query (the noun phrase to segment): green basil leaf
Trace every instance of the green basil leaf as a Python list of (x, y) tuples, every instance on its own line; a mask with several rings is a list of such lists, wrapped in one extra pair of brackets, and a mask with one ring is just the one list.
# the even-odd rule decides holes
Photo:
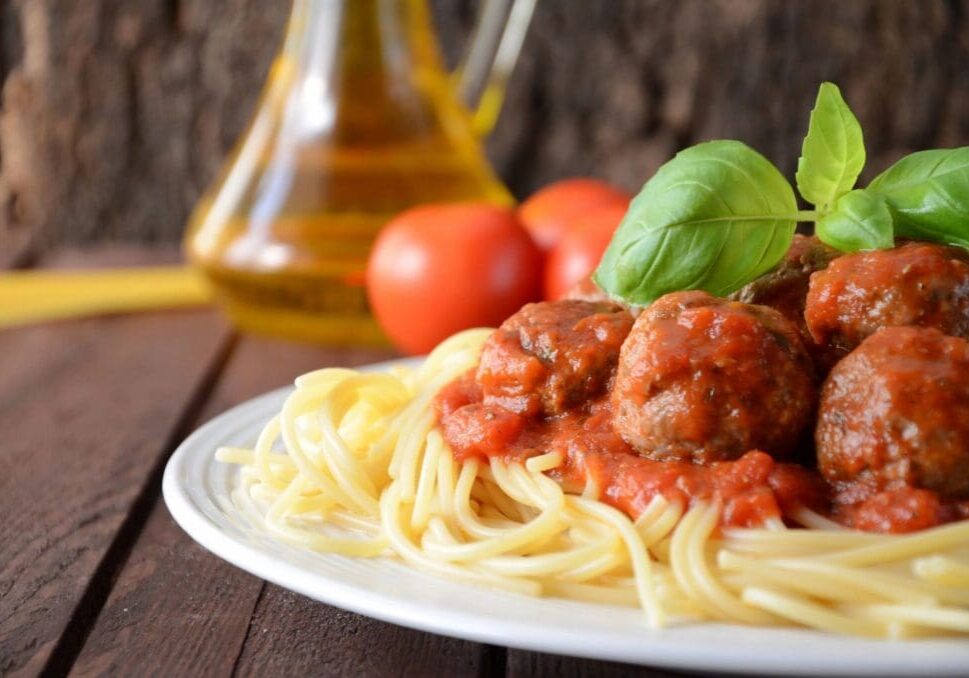
[(808, 132), (804, 140), (796, 174), (796, 183), (801, 196), (822, 211), (827, 211), (839, 197), (852, 189), (865, 163), (866, 156), (861, 126), (843, 98), (838, 87), (825, 81), (820, 87), (815, 106), (811, 113)]
[(647, 304), (669, 292), (688, 289), (701, 289), (724, 297), (774, 267), (785, 256), (793, 238), (797, 205), (793, 189), (773, 164), (742, 142), (721, 140), (700, 144), (682, 151), (658, 170), (631, 204), (594, 274), (595, 282), (610, 295), (635, 304)]
[(901, 159), (873, 180), (868, 189), (878, 193), (885, 198), (893, 215), (896, 235), (969, 247), (969, 147), (962, 148), (929, 150), (911, 154)]
[(894, 244), (892, 216), (883, 197), (879, 195), (863, 189), (849, 191), (838, 200), (834, 211), (821, 217), (816, 224), (815, 233), (822, 242), (845, 252), (891, 248)]

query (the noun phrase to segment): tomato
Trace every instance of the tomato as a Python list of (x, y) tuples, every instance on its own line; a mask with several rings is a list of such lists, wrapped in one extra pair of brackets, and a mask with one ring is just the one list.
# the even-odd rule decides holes
[(549, 254), (544, 275), (544, 295), (546, 300), (555, 300), (561, 298), (578, 283), (589, 276), (596, 268), (616, 229), (628, 209), (626, 204), (614, 203), (600, 206), (580, 217)]
[(379, 234), (369, 259), (366, 274), (368, 297), (376, 318), (388, 335), (401, 350), (410, 354), (425, 353), (456, 331), (478, 326), (496, 326), (526, 303), (539, 298), (541, 282), (541, 254), (511, 209), (483, 203), (458, 203), (420, 206), (402, 213), (389, 222)]
[(572, 178), (553, 183), (539, 190), (521, 204), (518, 210), (518, 215), (542, 251), (549, 251), (561, 240), (576, 220), (591, 210), (607, 204), (627, 207), (631, 197), (629, 193), (601, 181), (587, 178)]

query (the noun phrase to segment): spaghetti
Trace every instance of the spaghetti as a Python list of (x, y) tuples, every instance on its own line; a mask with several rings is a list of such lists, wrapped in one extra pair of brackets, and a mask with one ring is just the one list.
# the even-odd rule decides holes
[(395, 555), (412, 566), (436, 575), (530, 595), (548, 595), (611, 605), (640, 606), (653, 627), (684, 619), (707, 619), (758, 625), (795, 624), (837, 633), (886, 638), (905, 638), (946, 633), (969, 633), (969, 521), (957, 522), (905, 535), (873, 534), (851, 531), (803, 507), (784, 516), (795, 528), (773, 519), (758, 528), (718, 528), (722, 508), (714, 501), (675, 502), (656, 495), (634, 520), (601, 500), (593, 483), (580, 494), (568, 493), (548, 475), (564, 462), (560, 452), (548, 452), (519, 463), (499, 458), (456, 460), (438, 428), (434, 400), (440, 390), (475, 366), (490, 330), (470, 330), (443, 342), (419, 368), (368, 374), (344, 369), (326, 369), (301, 376), (279, 415), (265, 426), (253, 449), (221, 448), (217, 459), (241, 465), (240, 481), (233, 498), (240, 508), (278, 538), (308, 549), (362, 557)]

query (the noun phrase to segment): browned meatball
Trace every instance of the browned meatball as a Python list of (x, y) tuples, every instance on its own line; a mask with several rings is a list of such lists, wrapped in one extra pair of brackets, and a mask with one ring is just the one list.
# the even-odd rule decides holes
[(613, 375), (621, 346), (633, 324), (633, 317), (619, 306), (608, 302), (591, 302), (575, 300), (528, 304), (501, 325), (485, 344), (476, 377), (483, 390), (485, 403), (500, 405), (511, 411), (535, 416), (559, 414), (603, 392)]
[(932, 328), (895, 327), (883, 329), (867, 339), (833, 368), (823, 387), (816, 436), (819, 467), (831, 482), (857, 485), (860, 494), (905, 486), (934, 490), (948, 497), (969, 498), (969, 343), (960, 338), (949, 337)]
[(969, 338), (969, 267), (964, 250), (926, 243), (910, 242), (897, 248), (846, 255), (833, 261), (828, 268), (811, 276), (805, 316), (811, 336), (824, 352), (826, 365), (830, 367), (864, 340), (882, 327), (899, 326), (935, 327), (947, 334)]
[(749, 450), (760, 449), (779, 457), (791, 452), (809, 421), (814, 406), (815, 384), (810, 360), (794, 326), (775, 309), (719, 299), (702, 292), (677, 292), (662, 297), (640, 315), (622, 350), (612, 397), (614, 429), (641, 454), (656, 460), (690, 460), (702, 463), (738, 458)]
[(810, 278), (813, 273), (824, 269), (842, 253), (820, 241), (816, 237), (796, 234), (789, 250), (784, 259), (776, 268), (753, 281), (731, 295), (730, 299), (746, 303), (764, 305), (778, 310), (797, 327), (809, 350), (811, 341), (804, 317), (805, 308)]

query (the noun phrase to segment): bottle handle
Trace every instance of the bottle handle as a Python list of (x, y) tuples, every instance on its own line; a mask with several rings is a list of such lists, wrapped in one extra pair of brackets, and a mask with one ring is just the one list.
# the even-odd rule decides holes
[(483, 4), (472, 38), (462, 61), (456, 70), (456, 92), (471, 112), (474, 129), (481, 135), (486, 135), (494, 126), (503, 103), (508, 80), (517, 60), (536, 4), (536, 0), (486, 0)]

